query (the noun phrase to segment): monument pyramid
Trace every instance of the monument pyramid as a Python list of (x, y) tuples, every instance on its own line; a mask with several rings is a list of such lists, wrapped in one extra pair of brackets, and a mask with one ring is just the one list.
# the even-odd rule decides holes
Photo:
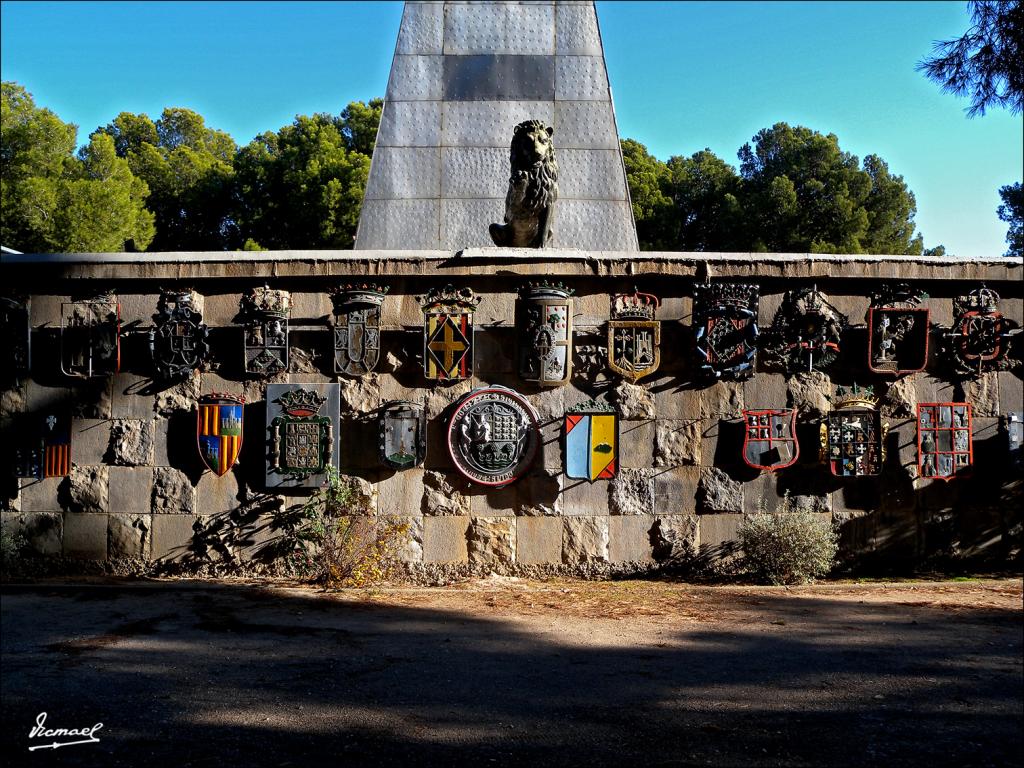
[(355, 244), (356, 249), (457, 249), (493, 246), (487, 226), (503, 220), (509, 176), (509, 146), (515, 125), (533, 118), (553, 127), (559, 190), (552, 247), (598, 250), (636, 251), (638, 247), (594, 2), (406, 2)]

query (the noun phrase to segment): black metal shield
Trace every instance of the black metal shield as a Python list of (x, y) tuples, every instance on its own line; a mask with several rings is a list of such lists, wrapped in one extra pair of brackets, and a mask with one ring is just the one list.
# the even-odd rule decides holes
[(990, 289), (981, 288), (954, 299), (953, 306), (955, 319), (950, 334), (950, 350), (954, 365), (958, 373), (966, 375), (979, 374), (987, 371), (1004, 369), (1010, 366), (1009, 349), (1013, 337), (1020, 333), (1021, 328), (998, 312), (999, 294)]
[(920, 403), (917, 408), (918, 420), (918, 469), (920, 477), (947, 481), (967, 473), (973, 464), (972, 415), (971, 405), (967, 403)]
[(830, 304), (825, 294), (817, 290), (816, 286), (789, 291), (785, 294), (768, 333), (764, 334), (761, 344), (761, 360), (767, 370), (794, 373), (828, 369), (839, 357), (842, 334), (848, 323), (848, 318)]
[(255, 288), (243, 297), (240, 304), (244, 322), (245, 372), (268, 376), (287, 370), (289, 359), (289, 321), (291, 300), (289, 291)]
[(896, 376), (924, 370), (928, 356), (929, 322), (929, 309), (918, 306), (926, 296), (922, 291), (914, 289), (906, 283), (886, 286), (884, 290), (871, 296), (871, 304), (866, 317), (868, 332), (868, 367), (872, 372)]
[(204, 368), (209, 359), (210, 351), (208, 340), (209, 330), (195, 304), (194, 294), (190, 291), (171, 291), (162, 293), (154, 319), (155, 325), (149, 332), (150, 353), (158, 376), (167, 379), (181, 378), (198, 369)]
[(417, 297), (424, 311), (424, 375), (431, 380), (453, 380), (472, 378), (474, 368), (473, 320), (475, 310), (480, 300), (469, 288), (457, 289), (450, 285), (440, 289), (433, 289), (424, 296)]
[(607, 326), (609, 366), (616, 373), (634, 382), (656, 371), (660, 364), (660, 321), (655, 319), (660, 303), (656, 296), (636, 291), (631, 294), (615, 294), (611, 300), (610, 319)]
[(374, 285), (346, 286), (331, 294), (334, 307), (334, 372), (359, 377), (371, 372), (377, 364), (381, 349), (380, 325), (381, 321), (381, 308), (388, 288)]
[(693, 321), (699, 370), (703, 376), (718, 379), (744, 379), (752, 375), (759, 333), (758, 325), (759, 285), (717, 283), (694, 285)]
[(426, 410), (422, 405), (409, 401), (394, 401), (385, 405), (381, 412), (380, 425), (380, 457), (385, 464), (396, 469), (406, 469), (417, 466), (424, 461), (426, 449)]
[(572, 322), (573, 304), (571, 296), (572, 291), (564, 286), (543, 283), (522, 288), (516, 307), (516, 323), (519, 353), (519, 373), (524, 380), (543, 386), (556, 386), (566, 383), (570, 379), (572, 368)]
[(878, 401), (870, 390), (855, 388), (846, 394), (841, 386), (837, 391), (837, 407), (831, 411), (821, 425), (821, 441), (823, 460), (828, 462), (831, 473), (838, 477), (854, 477), (875, 476), (880, 474), (885, 458), (885, 439), (889, 425), (883, 425), (877, 406)]
[(751, 409), (743, 411), (745, 422), (745, 432), (743, 448), (743, 460), (750, 466), (761, 470), (774, 471), (791, 466), (797, 461), (799, 454), (799, 445), (796, 438), (796, 423), (797, 413), (795, 409)]
[(474, 390), (460, 400), (449, 424), (448, 437), (449, 452), (456, 467), (465, 477), (479, 484), (500, 488), (518, 479), (531, 465), (539, 445), (538, 417), (530, 403), (520, 394), (501, 386), (491, 386)]
[(27, 373), (31, 366), (31, 344), (30, 305), (28, 299), (20, 300), (9, 297), (0, 297), (0, 338), (4, 341), (0, 345), (0, 376), (15, 378)]
[(104, 377), (118, 373), (120, 366), (120, 305), (116, 297), (107, 296), (93, 300), (66, 302), (62, 304), (61, 345), (61, 367), (65, 375), (81, 378)]

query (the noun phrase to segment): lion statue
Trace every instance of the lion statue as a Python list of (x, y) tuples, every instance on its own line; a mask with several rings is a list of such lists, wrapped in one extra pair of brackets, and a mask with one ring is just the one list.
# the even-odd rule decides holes
[(557, 165), (551, 140), (553, 129), (536, 120), (527, 120), (515, 126), (510, 151), (511, 174), (506, 200), (506, 208), (503, 224), (491, 223), (489, 230), (493, 242), (500, 247), (519, 247), (542, 248), (551, 241), (553, 234), (554, 212), (557, 195)]

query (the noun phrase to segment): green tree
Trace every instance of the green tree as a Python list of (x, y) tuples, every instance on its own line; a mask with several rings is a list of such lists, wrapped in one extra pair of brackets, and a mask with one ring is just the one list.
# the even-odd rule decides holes
[(985, 114), (986, 109), (996, 106), (1008, 109), (1013, 114), (1020, 114), (1024, 107), (1024, 8), (1018, 0), (971, 0), (968, 5), (973, 24), (961, 38), (935, 42), (932, 56), (918, 63), (916, 69), (941, 86), (942, 90), (960, 97), (969, 97), (972, 103), (966, 110), (968, 117)]
[(63, 122), (50, 110), (36, 106), (32, 97), (21, 85), (5, 81), (2, 85), (2, 116), (0, 120), (0, 181), (2, 213), (0, 236), (4, 244), (26, 251), (72, 251), (99, 252), (146, 249), (153, 237), (153, 216), (145, 209), (148, 186), (132, 173), (127, 162), (117, 157), (113, 141), (109, 137), (95, 138), (75, 157), (77, 127)]
[(237, 147), (228, 133), (207, 127), (202, 116), (189, 109), (167, 108), (155, 123), (145, 114), (121, 113), (114, 121), (96, 132), (110, 135), (119, 156), (126, 158), (133, 172), (148, 183), (150, 191), (149, 206), (156, 218), (156, 235), (152, 244), (153, 250), (170, 251), (221, 250), (239, 247), (242, 241), (233, 214), (233, 165)]
[(275, 133), (267, 131), (239, 151), (235, 163), (235, 198), (237, 217), (243, 236), (265, 248), (343, 249), (352, 247), (370, 166), (370, 158), (379, 120), (381, 100), (372, 100), (369, 105), (354, 101), (338, 116), (322, 114), (296, 117), (294, 122)]
[(671, 178), (667, 165), (648, 153), (644, 145), (632, 139), (623, 139), (621, 143), (623, 158), (640, 248), (644, 250), (671, 250), (673, 233), (673, 203), (670, 192)]
[(708, 148), (687, 158), (679, 156), (669, 158), (668, 167), (671, 177), (671, 192), (673, 203), (674, 225), (673, 249), (683, 251), (719, 251), (742, 250), (746, 248), (743, 215), (739, 198), (741, 194), (741, 181), (734, 168), (719, 158)]
[(1009, 247), (1005, 255), (1010, 256), (1024, 256), (1024, 187), (1021, 182), (1001, 187), (999, 193), (1003, 202), (997, 209), (999, 219), (1009, 224), (1009, 229), (1006, 237)]

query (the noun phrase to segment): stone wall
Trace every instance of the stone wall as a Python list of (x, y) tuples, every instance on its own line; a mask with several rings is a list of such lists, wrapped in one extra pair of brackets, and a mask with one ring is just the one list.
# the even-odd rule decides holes
[[(48, 255), (4, 256), (4, 288), (31, 295), (32, 376), (1, 392), (0, 418), (6, 446), (18, 440), (22, 416), (65, 402), (74, 414), (71, 476), (8, 482), (3, 497), (5, 526), (22, 530), (38, 553), (90, 560), (174, 561), (250, 560), (275, 536), (274, 515), (302, 497), (268, 494), (264, 488), (264, 381), (243, 375), (239, 298), (249, 288), (265, 284), (293, 292), (291, 369), (271, 381), (341, 383), (341, 472), (358, 479), (373, 514), (401, 516), (411, 523), (405, 555), (411, 562), (473, 565), (498, 571), (557, 564), (585, 574), (598, 566), (648, 566), (695, 550), (710, 558), (727, 551), (744, 513), (777, 506), (781, 497), (841, 524), (845, 554), (856, 562), (908, 565), (945, 550), (1002, 559), (1019, 542), (1020, 517), (1003, 498), (1012, 482), (998, 417), (1022, 406), (1021, 368), (960, 380), (938, 354), (938, 334), (952, 323), (952, 298), (984, 284), (1002, 293), (1001, 311), (1020, 323), (1024, 318), (1021, 259), (962, 260), (900, 257), (582, 252), (483, 249), (458, 252), (282, 252), (251, 254)], [(691, 298), (693, 283), (704, 279), (756, 281), (761, 287), (760, 324), (768, 328), (785, 290), (815, 283), (851, 321), (836, 370), (790, 377), (759, 371), (747, 382), (706, 384), (692, 380)], [(483, 384), (502, 384), (527, 395), (542, 419), (543, 446), (530, 473), (518, 482), (496, 491), (469, 484), (452, 468), (443, 439), (452, 405), (460, 396)], [(542, 389), (522, 383), (514, 369), (516, 289), (538, 275), (563, 281), (575, 290), (574, 371), (569, 386)], [(891, 429), (887, 467), (879, 478), (839, 481), (817, 462), (817, 424), (836, 385), (875, 384)], [(871, 291), (890, 279), (908, 280), (926, 290), (934, 328), (928, 370), (892, 382), (867, 372), (865, 315)], [(422, 315), (415, 296), (447, 283), (471, 288), (483, 297), (476, 315), (476, 376), (470, 381), (430, 385), (422, 374)], [(192, 287), (200, 296), (218, 368), (169, 388), (152, 380), (146, 338), (161, 289)], [(123, 368), (114, 378), (85, 381), (65, 378), (57, 365), (61, 301), (113, 288), (121, 299)], [(377, 371), (359, 380), (333, 376), (328, 290), (348, 281), (368, 279), (390, 287), (382, 312), (383, 350)], [(659, 371), (636, 385), (624, 383), (607, 369), (604, 330), (611, 294), (635, 288), (661, 297), (662, 359)], [(975, 477), (950, 483), (916, 478), (915, 402), (962, 399), (974, 404)], [(621, 421), (621, 472), (615, 481), (579, 482), (563, 477), (560, 426), (565, 409), (595, 396), (617, 403)], [(199, 394), (217, 390), (246, 395), (245, 437), (238, 464), (222, 478), (204, 470), (196, 448), (195, 407)], [(773, 475), (756, 473), (741, 461), (743, 407), (798, 407), (802, 458), (796, 466)], [(429, 442), (425, 466), (400, 472), (384, 470), (378, 458), (376, 408), (394, 398), (426, 402)]]

